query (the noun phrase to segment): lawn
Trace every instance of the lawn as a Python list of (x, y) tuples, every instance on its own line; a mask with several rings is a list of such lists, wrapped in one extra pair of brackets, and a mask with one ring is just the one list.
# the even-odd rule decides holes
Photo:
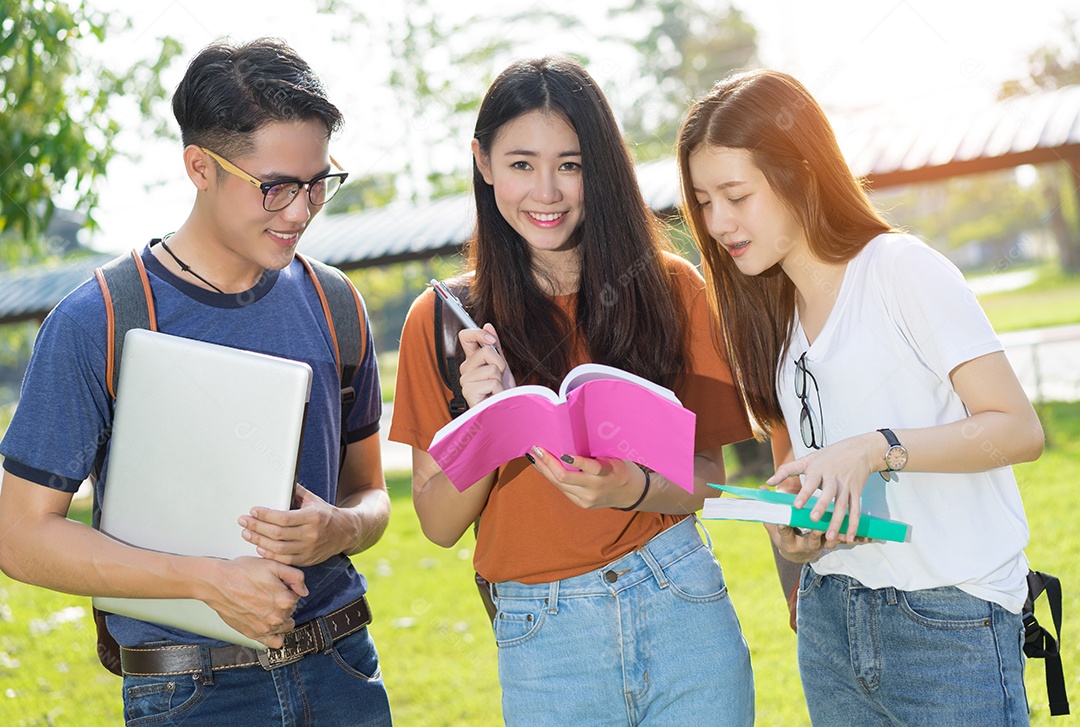
[(996, 331), (1000, 333), (1031, 328), (1080, 323), (1080, 276), (1063, 274), (1053, 266), (1043, 266), (1038, 269), (1038, 277), (1033, 283), (1018, 290), (981, 295), (979, 301)]
[[(495, 646), (471, 576), (471, 535), (447, 551), (425, 541), (411, 507), (407, 477), (399, 474), (389, 478), (395, 511), (387, 536), (372, 550), (354, 559), (369, 578), (375, 621), (371, 628), (382, 654), (384, 673), (398, 724), (408, 727), (430, 725), (500, 725)], [(120, 725), (120, 680), (97, 666), (88, 600), (26, 586), (0, 576), (0, 724), (7, 726), (40, 725)], [(790, 631), (767, 540), (760, 525), (712, 522), (708, 524), (750, 647), (757, 680), (758, 725), (807, 725), (795, 662), (795, 637)], [(1039, 461), (1015, 468), (1033, 532), (1028, 554), (1033, 567), (1060, 576), (1065, 594), (1065, 630), (1074, 635), (1080, 607), (1080, 535), (1069, 512), (1080, 504), (1074, 483), (1080, 480), (1080, 404), (1047, 404), (1040, 412), (1052, 444)], [(1034, 725), (1062, 724), (1048, 716), (1042, 661), (1031, 661), (1026, 675)], [(1067, 684), (1076, 704), (1080, 699), (1080, 640), (1069, 637), (1063, 650)], [(1052, 623), (1045, 609), (1038, 611), (1043, 624)], [(85, 519), (85, 509), (72, 514)]]

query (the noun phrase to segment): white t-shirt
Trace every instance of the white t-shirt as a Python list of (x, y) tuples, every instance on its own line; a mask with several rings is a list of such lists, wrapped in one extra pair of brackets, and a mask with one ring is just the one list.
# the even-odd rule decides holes
[[(968, 412), (950, 383), (949, 372), (963, 363), (1003, 348), (960, 272), (944, 257), (913, 236), (886, 233), (873, 239), (847, 266), (835, 306), (811, 347), (797, 318), (790, 346), (779, 371), (778, 392), (796, 458), (807, 454), (799, 426), (802, 405), (795, 388), (795, 361), (806, 352), (806, 369), (815, 377), (820, 393), (820, 408), (811, 384), (808, 402), (816, 425), (823, 423), (825, 444), (884, 428), (897, 429), (931, 427), (967, 418)], [(1011, 467), (1002, 460), (1003, 466), (986, 472), (958, 474), (899, 472), (887, 483), (875, 472), (868, 478), (862, 501), (862, 512), (907, 522), (912, 526), (910, 542), (841, 546), (826, 552), (811, 565), (818, 574), (845, 574), (872, 588), (891, 586), (904, 590), (953, 586), (1019, 614), (1026, 597), (1027, 562), (1023, 551), (1029, 536), (1022, 502)], [(995, 443), (983, 438), (981, 445), (992, 454)], [(973, 425), (969, 436), (979, 438), (978, 425)]]

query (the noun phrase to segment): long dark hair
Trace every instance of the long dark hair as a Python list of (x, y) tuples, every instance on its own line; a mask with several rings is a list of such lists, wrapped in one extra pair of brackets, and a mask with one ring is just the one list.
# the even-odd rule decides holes
[(757, 70), (726, 77), (692, 106), (680, 130), (677, 153), (687, 222), (701, 252), (711, 305), (720, 322), (720, 331), (737, 384), (752, 416), (766, 430), (783, 421), (776, 389), (777, 371), (788, 344), (795, 313), (795, 286), (777, 265), (753, 278), (738, 271), (729, 254), (709, 235), (694, 195), (688, 158), (698, 150), (712, 147), (748, 150), (770, 185), (802, 226), (812, 255), (823, 261), (836, 264), (850, 260), (876, 235), (890, 231), (891, 227), (873, 208), (862, 186), (849, 171), (825, 114), (804, 86), (791, 76), (775, 71)]
[(474, 135), (482, 152), (487, 155), (504, 124), (536, 109), (562, 116), (577, 134), (581, 148), (585, 214), (577, 231), (580, 273), (575, 312), (577, 331), (572, 331), (565, 315), (540, 287), (528, 244), (498, 212), (493, 188), (485, 182), (474, 159), (474, 190), (477, 212), (477, 231), (466, 247), (467, 267), (476, 272), (468, 296), (475, 319), (494, 323), (511, 369), (520, 380), (556, 387), (570, 368), (574, 344), (583, 344), (591, 361), (617, 366), (670, 387), (683, 367), (683, 312), (676, 302), (673, 275), (662, 256), (667, 243), (657, 220), (643, 201), (630, 157), (602, 91), (579, 63), (568, 58), (546, 57), (515, 62), (495, 79), (481, 103)]

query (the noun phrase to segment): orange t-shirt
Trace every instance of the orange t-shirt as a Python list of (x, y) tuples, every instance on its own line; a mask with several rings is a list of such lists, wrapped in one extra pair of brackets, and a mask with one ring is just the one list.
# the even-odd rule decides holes
[[(474, 562), (477, 572), (493, 583), (510, 580), (531, 584), (560, 580), (594, 570), (635, 550), (686, 516), (610, 509), (585, 510), (575, 505), (521, 456), (502, 466), (480, 520)], [(685, 407), (697, 413), (695, 451), (703, 451), (753, 436), (724, 355), (715, 348), (710, 331), (711, 319), (702, 278), (690, 263), (672, 254), (664, 257), (675, 271), (679, 296), (688, 309), (685, 347), (687, 368), (673, 390)], [(428, 289), (414, 302), (407, 317), (401, 339), (390, 439), (426, 450), (436, 432), (450, 421), (448, 404), (453, 396), (439, 375), (434, 338), (434, 292)], [(554, 298), (574, 321), (575, 294)]]

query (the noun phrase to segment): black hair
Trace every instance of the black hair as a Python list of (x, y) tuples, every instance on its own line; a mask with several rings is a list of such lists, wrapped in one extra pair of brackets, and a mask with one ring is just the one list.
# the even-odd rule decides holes
[(643, 200), (632, 161), (610, 107), (600, 88), (576, 60), (558, 57), (520, 60), (503, 71), (490, 86), (480, 106), (474, 136), (483, 154), (490, 155), (492, 144), (505, 124), (537, 109), (563, 118), (576, 133), (580, 144), (585, 215), (575, 233), (581, 257), (575, 315), (578, 334), (572, 336), (567, 318), (540, 287), (528, 244), (506, 221), (498, 209), (493, 188), (486, 183), (474, 159), (474, 192), (477, 210), (476, 235), (467, 243), (467, 266), (476, 272), (468, 297), (480, 320), (491, 321), (496, 327), (512, 369), (527, 380), (556, 388), (570, 367), (576, 338), (594, 362), (618, 366), (664, 385), (672, 385), (683, 367), (683, 312), (676, 302), (674, 278), (662, 256), (667, 242), (656, 219)]
[(239, 45), (220, 40), (206, 47), (192, 59), (172, 98), (173, 111), (179, 125), (184, 146), (195, 145), (208, 148), (226, 157), (241, 156), (252, 148), (251, 134), (271, 122), (320, 120), (326, 127), (328, 137), (342, 126), (343, 115), (327, 98), (324, 86), (309, 66), (284, 40), (264, 37)]

